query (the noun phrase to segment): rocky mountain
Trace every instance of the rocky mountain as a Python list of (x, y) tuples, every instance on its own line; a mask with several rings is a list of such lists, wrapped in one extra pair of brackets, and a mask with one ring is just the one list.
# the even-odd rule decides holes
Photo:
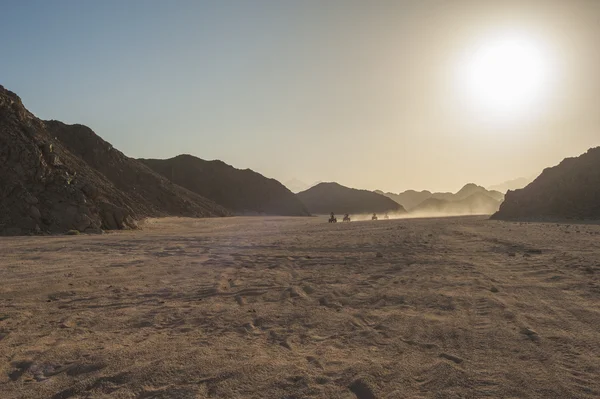
[(360, 190), (346, 187), (336, 183), (320, 183), (313, 187), (297, 194), (300, 199), (307, 207), (310, 212), (316, 214), (328, 214), (331, 212), (338, 214), (350, 213), (351, 214), (374, 213), (372, 212), (381, 213), (387, 212), (392, 213), (406, 213), (404, 207), (387, 197), (368, 190)]
[(523, 188), (529, 184), (534, 178), (528, 178), (522, 177), (515, 179), (511, 180), (489, 187), (488, 190), (492, 190), (500, 192), (505, 193), (510, 190), (515, 190)]
[(152, 159), (140, 159), (140, 161), (175, 184), (184, 187), (213, 201), (233, 211), (237, 214), (256, 214), (294, 216), (308, 216), (309, 212), (302, 202), (288, 189), (277, 180), (267, 178), (260, 174), (249, 169), (239, 170), (221, 161), (206, 161), (190, 155), (181, 155), (173, 158), (164, 160)]
[(578, 157), (565, 159), (559, 165), (546, 169), (531, 183), (522, 189), (507, 192), (505, 200), (497, 213), (492, 216), (493, 219), (512, 220), (551, 220), (562, 219), (585, 220), (600, 220), (600, 146), (589, 150), (584, 154)]
[(458, 200), (449, 200), (434, 198), (429, 198), (411, 210), (410, 213), (418, 215), (419, 214), (435, 216), (436, 215), (465, 215), (494, 214), (499, 208), (501, 202), (484, 193), (478, 192)]
[[(375, 192), (384, 195), (402, 205), (409, 211), (411, 211), (428, 199), (433, 199), (450, 202), (461, 201), (475, 194), (484, 194), (497, 201), (502, 201), (504, 197), (503, 193), (493, 190), (488, 190), (481, 186), (469, 182), (456, 193), (446, 192), (431, 192), (426, 190), (418, 192), (414, 190), (408, 190), (399, 194), (389, 193), (384, 193), (380, 191)], [(429, 204), (438, 203), (435, 201), (430, 201)]]
[(134, 203), (138, 213), (145, 215), (178, 215), (200, 216), (228, 215), (229, 211), (209, 200), (169, 181), (138, 160), (128, 157), (98, 136), (88, 127), (81, 125), (67, 125), (57, 121), (46, 121), (45, 124), (48, 132), (60, 141), (70, 152), (86, 162), (90, 166), (107, 178), (118, 189), (129, 197)]
[(26, 109), (17, 95), (0, 86), (0, 234), (20, 234), (50, 232), (64, 232), (71, 229), (82, 231), (99, 231), (103, 229), (117, 229), (135, 226), (135, 220), (143, 217), (172, 215), (189, 216), (218, 216), (230, 214), (227, 210), (211, 201), (187, 190), (177, 187), (142, 164), (123, 155), (84, 126), (78, 125), (69, 126), (55, 121), (43, 121), (37, 118)]

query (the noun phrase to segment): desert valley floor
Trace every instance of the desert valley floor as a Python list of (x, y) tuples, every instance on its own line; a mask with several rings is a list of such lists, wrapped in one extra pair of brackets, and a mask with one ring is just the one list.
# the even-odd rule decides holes
[(257, 218), (155, 219), (147, 221), (141, 230), (95, 235), (0, 238), (0, 398), (62, 399), (75, 398), (279, 398), (600, 398), (600, 225), (514, 223), (490, 221), (483, 217), (389, 220), (328, 224), (324, 218)]

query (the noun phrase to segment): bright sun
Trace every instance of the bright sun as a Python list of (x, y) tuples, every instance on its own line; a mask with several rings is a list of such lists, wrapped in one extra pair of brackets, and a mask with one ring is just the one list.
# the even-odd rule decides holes
[(551, 75), (551, 63), (541, 44), (525, 35), (513, 35), (500, 36), (482, 41), (475, 49), (468, 54), (461, 64), (461, 72), (460, 85), (470, 104), (490, 116), (506, 119), (513, 119), (534, 111), (536, 107), (540, 106), (547, 91)]

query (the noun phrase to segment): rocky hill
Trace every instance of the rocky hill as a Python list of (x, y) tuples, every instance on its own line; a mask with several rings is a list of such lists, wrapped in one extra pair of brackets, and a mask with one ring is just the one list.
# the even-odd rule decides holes
[(311, 213), (318, 214), (328, 214), (331, 212), (338, 214), (350, 213), (350, 214), (373, 213), (373, 212), (380, 213), (388, 212), (393, 213), (407, 213), (403, 206), (384, 196), (371, 191), (354, 189), (343, 186), (337, 183), (321, 183), (309, 189), (297, 194), (300, 199), (308, 208)]
[(140, 161), (174, 183), (201, 195), (233, 211), (237, 214), (256, 214), (294, 216), (308, 216), (309, 212), (302, 202), (288, 189), (276, 180), (267, 178), (260, 174), (249, 169), (239, 170), (221, 161), (206, 161), (190, 155), (181, 155), (167, 160), (147, 159), (141, 159)]
[(97, 136), (88, 128), (78, 125), (69, 126), (55, 121), (46, 122), (37, 118), (26, 109), (17, 95), (0, 86), (0, 234), (20, 234), (50, 232), (64, 232), (71, 229), (82, 231), (99, 231), (103, 229), (116, 229), (136, 226), (134, 220), (148, 216), (178, 215), (183, 216), (218, 216), (230, 214), (226, 209), (196, 194), (172, 184), (140, 163), (125, 156)]
[(73, 154), (84, 160), (87, 164), (107, 178), (118, 189), (129, 197), (134, 203), (138, 213), (145, 215), (170, 215), (200, 216), (228, 215), (228, 211), (210, 200), (172, 183), (138, 160), (128, 157), (98, 136), (88, 127), (81, 125), (67, 125), (57, 121), (46, 121), (45, 125), (49, 133), (55, 137)]
[(499, 208), (501, 202), (484, 193), (479, 192), (462, 199), (453, 201), (435, 198), (429, 198), (411, 210), (410, 213), (418, 215), (419, 214), (435, 216), (436, 215), (481, 215), (485, 214), (489, 215), (495, 213)]
[(545, 169), (535, 180), (523, 189), (507, 192), (505, 200), (497, 213), (491, 217), (495, 219), (512, 220), (553, 220), (562, 219), (585, 220), (600, 220), (600, 146), (589, 150), (584, 154), (578, 157), (565, 159), (557, 166)]
[(464, 186), (456, 193), (451, 197), (446, 199), (453, 201), (460, 201), (469, 197), (475, 194), (482, 194), (492, 198), (497, 201), (502, 201), (505, 195), (500, 192), (493, 190), (488, 190), (481, 186), (471, 183)]

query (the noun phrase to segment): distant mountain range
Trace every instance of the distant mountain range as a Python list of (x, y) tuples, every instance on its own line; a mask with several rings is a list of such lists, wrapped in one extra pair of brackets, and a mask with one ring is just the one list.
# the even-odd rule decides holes
[[(182, 155), (166, 160), (129, 158), (98, 136), (88, 127), (38, 119), (25, 108), (17, 95), (0, 86), (0, 235), (64, 232), (71, 229), (85, 232), (136, 227), (136, 220), (148, 217), (175, 216), (203, 217), (227, 216), (235, 214), (304, 216), (309, 214), (348, 213), (388, 213), (404, 214), (408, 211), (415, 215), (439, 215), (494, 214), (493, 218), (514, 220), (565, 219), (600, 219), (600, 146), (576, 158), (567, 158), (557, 166), (543, 170), (542, 174), (524, 188), (518, 189), (529, 181), (524, 177), (492, 187), (499, 190), (489, 190), (475, 184), (467, 184), (456, 193), (437, 193), (410, 190), (396, 194), (354, 189), (334, 183), (319, 183), (294, 195), (288, 188), (298, 190), (306, 185), (297, 179), (288, 182), (288, 187), (251, 170), (239, 170), (221, 161), (206, 161), (190, 155)], [(501, 190), (509, 190), (505, 199)]]
[(470, 195), (466, 198), (454, 200), (448, 200), (436, 198), (429, 198), (417, 206), (411, 209), (410, 213), (416, 215), (422, 214), (426, 216), (432, 214), (455, 215), (489, 215), (495, 213), (499, 208), (501, 202), (483, 193), (479, 192)]
[(432, 193), (429, 191), (422, 191), (408, 190), (398, 194), (393, 193), (389, 192), (385, 193), (380, 190), (373, 191), (378, 194), (383, 195), (402, 205), (406, 210), (410, 210), (424, 201), (432, 197)]
[(516, 179), (507, 181), (503, 183), (497, 185), (491, 186), (487, 189), (502, 192), (500, 193), (505, 193), (510, 190), (515, 190), (523, 188), (533, 181), (535, 177), (525, 178), (526, 177), (521, 177)]
[(332, 212), (339, 214), (383, 213), (387, 212), (391, 213), (404, 214), (406, 211), (403, 206), (390, 199), (383, 195), (367, 190), (360, 190), (346, 187), (336, 183), (320, 183), (315, 186), (298, 194), (297, 195), (307, 207), (310, 212), (314, 214), (328, 214)]
[(585, 220), (600, 220), (600, 147), (596, 147), (575, 158), (566, 158), (559, 165), (546, 169), (531, 183), (524, 188), (507, 193), (506, 198), (499, 210), (492, 218), (506, 220), (549, 220), (562, 219)]
[(439, 192), (433, 193), (427, 190), (418, 192), (413, 190), (408, 190), (399, 194), (387, 193), (377, 190), (376, 193), (383, 195), (402, 205), (410, 212), (428, 212), (451, 213), (455, 214), (492, 213), (498, 210), (500, 204), (504, 198), (504, 194), (494, 190), (488, 190), (481, 186), (469, 182), (456, 193), (444, 192)]
[(309, 212), (301, 201), (286, 187), (276, 180), (267, 178), (260, 174), (249, 169), (243, 170), (237, 169), (221, 161), (206, 161), (190, 155), (181, 155), (167, 160), (147, 159), (139, 159), (143, 163), (172, 182), (211, 200), (240, 215), (250, 215), (254, 214), (267, 215), (302, 216), (308, 216)]

